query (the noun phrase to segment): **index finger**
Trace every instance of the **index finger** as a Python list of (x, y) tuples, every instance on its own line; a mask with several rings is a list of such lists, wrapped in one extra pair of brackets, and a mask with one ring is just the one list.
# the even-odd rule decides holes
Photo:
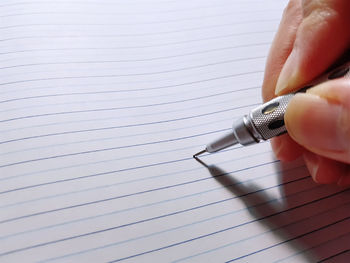
[[(275, 97), (275, 87), (282, 68), (292, 50), (296, 38), (296, 34), (298, 27), (302, 20), (302, 4), (301, 0), (291, 0), (285, 9), (277, 32), (270, 48), (270, 51), (267, 59), (262, 91), (262, 95), (265, 102)], [(300, 156), (303, 150), (302, 147), (292, 140), (288, 134), (286, 134), (272, 139), (271, 142), (272, 147), (278, 159), (285, 160), (285, 161), (292, 160)]]
[(262, 88), (262, 95), (265, 102), (271, 99), (275, 96), (275, 88), (279, 75), (284, 64), (292, 50), (296, 36), (297, 29), (302, 19), (302, 4), (301, 0), (291, 0), (285, 9), (277, 32), (270, 48), (269, 54), (267, 59), (266, 66)]

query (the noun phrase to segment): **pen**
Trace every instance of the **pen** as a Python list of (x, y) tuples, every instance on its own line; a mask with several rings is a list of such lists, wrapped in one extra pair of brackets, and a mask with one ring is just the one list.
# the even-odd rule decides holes
[(193, 155), (194, 158), (206, 152), (211, 153), (219, 151), (239, 143), (244, 146), (258, 143), (262, 140), (267, 140), (276, 136), (278, 136), (287, 132), (284, 121), (284, 116), (288, 103), (295, 94), (301, 92), (306, 92), (307, 89), (313, 86), (332, 79), (341, 78), (350, 78), (350, 61), (317, 78), (306, 86), (296, 92), (277, 97), (261, 105), (250, 111), (250, 113), (235, 121), (233, 124), (232, 130), (228, 133), (206, 145), (205, 149)]

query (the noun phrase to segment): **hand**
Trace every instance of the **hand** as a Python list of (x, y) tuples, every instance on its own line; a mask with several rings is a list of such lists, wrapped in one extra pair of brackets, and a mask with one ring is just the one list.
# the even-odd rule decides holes
[[(291, 0), (285, 10), (278, 31), (272, 44), (267, 62), (263, 86), (263, 96), (265, 102), (277, 95), (281, 95), (298, 89), (322, 73), (346, 51), (350, 49), (350, 0)], [(310, 173), (315, 181), (319, 183), (336, 183), (343, 186), (350, 186), (350, 78), (332, 80), (309, 89), (306, 94), (298, 94), (292, 99), (287, 108), (285, 119), (288, 134), (277, 137), (271, 141), (273, 149), (278, 159), (287, 161), (302, 156)]]

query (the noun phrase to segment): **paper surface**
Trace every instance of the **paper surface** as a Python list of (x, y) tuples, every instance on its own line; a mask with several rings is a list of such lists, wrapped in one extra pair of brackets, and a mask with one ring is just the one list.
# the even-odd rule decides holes
[(261, 102), (261, 86), (266, 56), (286, 2), (277, 0), (261, 1), (205, 1), (201, 0), (179, 1), (140, 0), (128, 1), (52, 1), (2, 1), (0, 5), (1, 28), (0, 55), (0, 262), (302, 262), (313, 262), (321, 260), (349, 261), (350, 227), (350, 196), (348, 190), (314, 184), (301, 162), (283, 164), (274, 159), (268, 142), (248, 147), (236, 146), (217, 154), (200, 157), (211, 169), (206, 168), (191, 157), (208, 142), (230, 129), (233, 120), (245, 114)]

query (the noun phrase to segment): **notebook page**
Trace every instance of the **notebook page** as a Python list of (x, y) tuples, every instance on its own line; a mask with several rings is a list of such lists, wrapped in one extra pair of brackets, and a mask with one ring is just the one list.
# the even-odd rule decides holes
[(207, 143), (229, 130), (234, 119), (239, 118), (261, 102), (260, 92), (266, 55), (287, 1), (200, 0), (178, 1), (161, 0), (103, 1), (92, 0), (8, 1), (0, 3), (1, 28), (0, 58), (0, 262), (289, 262), (306, 262), (331, 259), (348, 259), (350, 239), (350, 196), (348, 190), (314, 184), (301, 161), (283, 165), (274, 158), (268, 142), (249, 147), (236, 146), (216, 154), (200, 157), (208, 167), (203, 166), (191, 157)]

